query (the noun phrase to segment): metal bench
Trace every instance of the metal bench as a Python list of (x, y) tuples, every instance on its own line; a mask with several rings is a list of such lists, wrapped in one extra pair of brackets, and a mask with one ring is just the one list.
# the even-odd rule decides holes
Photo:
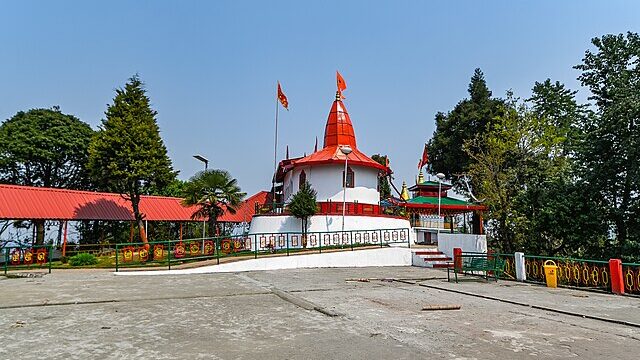
[(447, 268), (447, 275), (449, 283), (450, 281), (450, 273), (453, 269), (456, 284), (458, 281), (458, 273), (466, 274), (468, 271), (472, 274), (475, 272), (481, 272), (484, 274), (484, 278), (488, 280), (490, 272), (497, 282), (498, 279), (504, 271), (505, 266), (505, 262), (503, 259), (485, 254), (475, 253), (463, 253), (461, 256), (461, 263), (454, 260), (454, 266)]

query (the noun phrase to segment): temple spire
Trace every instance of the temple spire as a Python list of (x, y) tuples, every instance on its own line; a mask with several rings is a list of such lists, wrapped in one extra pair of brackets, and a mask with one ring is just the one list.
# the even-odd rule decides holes
[(353, 148), (357, 148), (354, 129), (348, 113), (341, 99), (340, 92), (337, 92), (336, 99), (333, 103), (325, 126), (324, 143), (323, 148), (334, 146), (348, 145)]

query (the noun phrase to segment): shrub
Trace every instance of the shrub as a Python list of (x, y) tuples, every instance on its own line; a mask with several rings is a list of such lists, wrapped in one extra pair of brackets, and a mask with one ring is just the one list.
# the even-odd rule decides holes
[(66, 264), (67, 263), (69, 258), (66, 256), (61, 256), (60, 258), (60, 262), (63, 264)]
[(94, 255), (87, 253), (81, 253), (69, 258), (69, 262), (71, 266), (80, 266), (93, 265), (97, 264), (97, 259)]

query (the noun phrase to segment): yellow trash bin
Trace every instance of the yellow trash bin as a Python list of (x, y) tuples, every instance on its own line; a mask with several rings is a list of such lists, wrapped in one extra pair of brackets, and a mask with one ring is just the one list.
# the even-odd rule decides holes
[(543, 266), (545, 273), (547, 287), (556, 288), (557, 286), (557, 268), (556, 263), (552, 260), (546, 260)]

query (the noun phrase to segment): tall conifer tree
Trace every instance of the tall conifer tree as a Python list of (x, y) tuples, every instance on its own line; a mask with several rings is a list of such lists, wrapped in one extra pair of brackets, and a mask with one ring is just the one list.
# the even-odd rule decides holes
[(88, 167), (97, 186), (104, 190), (122, 193), (131, 203), (133, 212), (139, 227), (142, 241), (147, 242), (143, 221), (144, 215), (140, 210), (140, 197), (152, 188), (162, 188), (172, 181), (176, 175), (160, 135), (156, 119), (157, 112), (150, 107), (150, 102), (143, 84), (139, 77), (135, 75), (129, 79), (124, 88), (117, 89), (113, 104), (109, 105), (105, 113), (106, 117), (102, 122), (101, 129), (94, 137), (90, 146)]

